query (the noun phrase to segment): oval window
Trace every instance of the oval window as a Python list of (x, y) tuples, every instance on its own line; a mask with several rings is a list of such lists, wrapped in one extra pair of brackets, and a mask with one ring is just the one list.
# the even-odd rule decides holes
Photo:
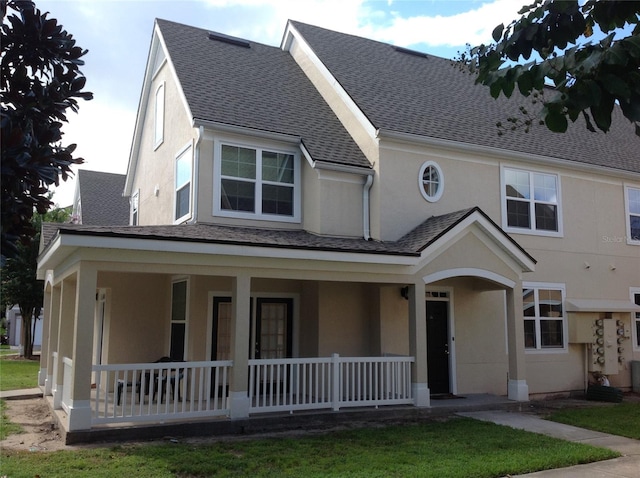
[(443, 174), (439, 166), (434, 161), (427, 161), (421, 166), (419, 177), (419, 189), (425, 199), (430, 202), (435, 202), (439, 200), (442, 195), (444, 186)]

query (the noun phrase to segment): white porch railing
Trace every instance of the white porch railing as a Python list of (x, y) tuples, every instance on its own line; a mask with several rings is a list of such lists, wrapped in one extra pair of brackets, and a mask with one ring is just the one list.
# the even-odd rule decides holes
[(211, 417), (229, 414), (228, 387), (229, 370), (232, 365), (232, 361), (204, 361), (196, 362), (144, 363), (132, 364), (94, 365), (92, 369), (96, 379), (95, 388), (92, 394), (92, 424), (178, 419), (198, 417)]
[(52, 378), (51, 391), (51, 395), (55, 394), (57, 390), (57, 384), (58, 362), (58, 352), (53, 350), (52, 355), (52, 360), (53, 364), (52, 369)]
[(262, 359), (249, 361), (249, 385), (250, 413), (330, 408), (336, 410), (345, 407), (390, 405), (413, 403), (411, 388), (411, 365), (414, 361), (414, 357), (343, 357), (335, 354), (331, 357), (323, 358)]
[(67, 357), (63, 357), (63, 381), (62, 400), (61, 404), (63, 409), (68, 413), (69, 413), (71, 402), (71, 384), (72, 380), (73, 360)]

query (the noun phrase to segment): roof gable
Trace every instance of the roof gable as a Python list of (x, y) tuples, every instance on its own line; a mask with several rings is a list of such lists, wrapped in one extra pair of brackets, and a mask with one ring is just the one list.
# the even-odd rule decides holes
[(313, 160), (370, 169), (371, 165), (332, 111), (289, 54), (278, 48), (243, 40), (243, 45), (218, 39), (205, 30), (163, 20), (157, 20), (158, 30), (191, 112), (193, 120), (246, 128), (253, 130), (298, 137)]
[(618, 109), (614, 110), (613, 124), (610, 133), (590, 133), (584, 126), (582, 119), (571, 125), (565, 134), (552, 133), (544, 127), (534, 127), (529, 133), (515, 131), (499, 136), (495, 124), (517, 114), (520, 103), (531, 110), (531, 102), (527, 99), (514, 97), (510, 100), (502, 96), (495, 101), (484, 86), (474, 84), (474, 77), (459, 70), (450, 60), (430, 55), (412, 55), (391, 45), (298, 22), (291, 22), (317, 56), (362, 111), (376, 129), (386, 131), (439, 139), (558, 159), (640, 173), (640, 138), (634, 135), (633, 127), (622, 115)]
[(83, 225), (112, 226), (127, 225), (129, 221), (129, 203), (128, 198), (123, 196), (125, 181), (125, 175), (86, 170), (78, 170), (77, 189), (81, 203), (81, 218)]

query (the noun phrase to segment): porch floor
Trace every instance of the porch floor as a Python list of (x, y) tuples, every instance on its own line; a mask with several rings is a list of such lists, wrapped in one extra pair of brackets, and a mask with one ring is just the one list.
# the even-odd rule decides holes
[[(320, 432), (340, 429), (408, 423), (450, 415), (462, 411), (501, 410), (523, 410), (528, 404), (509, 400), (505, 397), (486, 394), (470, 394), (463, 397), (432, 398), (430, 408), (419, 408), (407, 405), (376, 407), (348, 408), (337, 411), (327, 410), (299, 411), (292, 413), (263, 413), (240, 419), (230, 419), (226, 417), (217, 417), (204, 419), (170, 420), (153, 423), (123, 423), (94, 426), (91, 430), (73, 431), (66, 431), (67, 417), (63, 410), (54, 410), (54, 417), (58, 422), (66, 444), (106, 442), (140, 441), (171, 438), (180, 439), (195, 437), (214, 437), (222, 439), (231, 436), (241, 436), (270, 434)], [(51, 407), (53, 400), (48, 400)]]

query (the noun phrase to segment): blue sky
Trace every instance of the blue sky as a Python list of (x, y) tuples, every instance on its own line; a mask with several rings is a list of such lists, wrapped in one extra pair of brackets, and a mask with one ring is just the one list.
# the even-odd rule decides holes
[[(518, 16), (517, 12), (526, 0), (257, 0), (37, 0), (37, 7), (53, 16), (73, 35), (79, 46), (89, 50), (82, 70), (87, 78), (87, 90), (94, 92), (94, 100), (81, 103), (79, 114), (70, 116), (69, 124), (65, 125), (63, 143), (78, 143), (77, 154), (86, 160), (79, 168), (125, 174), (126, 172), (137, 107), (155, 18), (161, 18), (224, 33), (275, 46), (279, 45), (288, 18), (339, 31), (416, 49), (445, 57), (452, 57), (468, 43), (477, 44), (490, 41), (493, 28), (500, 23), (507, 23)], [(72, 202), (75, 181), (69, 180), (56, 189), (54, 201), (63, 207)]]

